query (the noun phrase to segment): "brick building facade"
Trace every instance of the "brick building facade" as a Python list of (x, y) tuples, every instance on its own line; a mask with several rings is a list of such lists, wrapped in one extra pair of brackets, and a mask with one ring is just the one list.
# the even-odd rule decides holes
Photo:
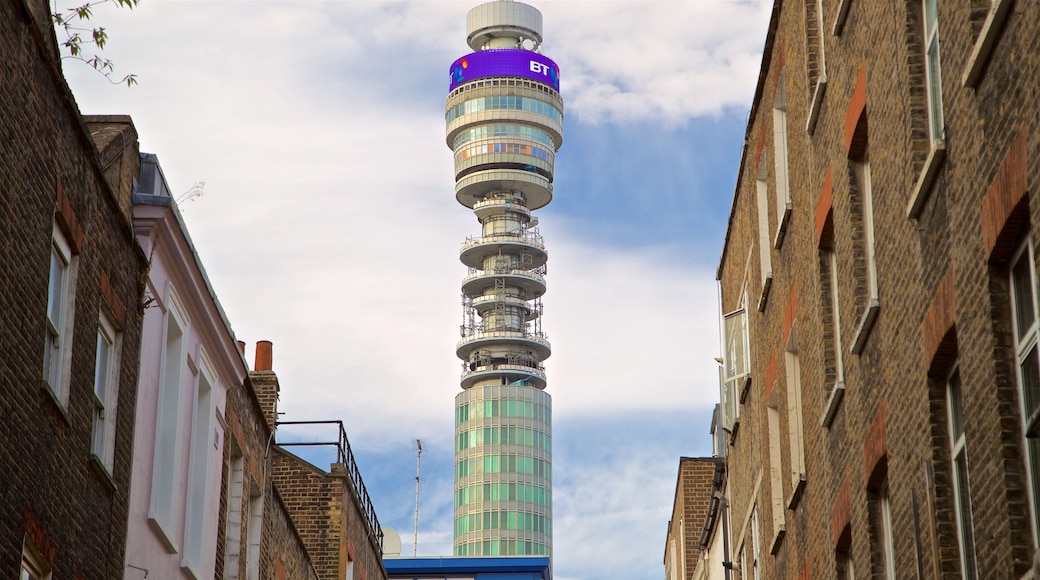
[(717, 460), (713, 458), (697, 458), (681, 457), (679, 463), (672, 515), (669, 521), (663, 560), (666, 580), (687, 580), (696, 568), (701, 556), (699, 544), (699, 539), (707, 517), (709, 504), (712, 493), (712, 482), (716, 475)]
[(81, 117), (62, 75), (46, 1), (4, 0), (0, 2), (0, 262), (0, 433), (0, 577), (113, 578), (122, 577), (131, 463), (140, 330), (140, 278), (147, 261), (135, 242), (129, 211), (137, 159), (137, 136), (132, 126), (109, 130), (104, 124), (88, 126)]
[(740, 165), (718, 277), (725, 326), (721, 424), (730, 437), (726, 484), (730, 577), (806, 578), (847, 577), (1020, 577), (1028, 572), (1040, 538), (1040, 378), (1037, 338), (1037, 243), (1040, 233), (1040, 198), (1030, 184), (1040, 177), (1038, 125), (1040, 105), (1040, 48), (1035, 41), (1040, 5), (1010, 0), (861, 2), (848, 0), (775, 1)]
[[(309, 439), (307, 446), (316, 445), (334, 449), (336, 458), (327, 471), (290, 452), (287, 448), (293, 445), (280, 436), (271, 449), (269, 478), (278, 490), (312, 560), (316, 576), (321, 580), (338, 580), (345, 578), (360, 580), (385, 580), (387, 576), (383, 563), (383, 535), (372, 503), (353, 456), (342, 421), (277, 421), (282, 425), (299, 425), (316, 429), (325, 442)], [(279, 416), (277, 409), (279, 383), (271, 365), (270, 350), (266, 350), (266, 359), (258, 356), (255, 370), (250, 375), (267, 417), (273, 419)]]

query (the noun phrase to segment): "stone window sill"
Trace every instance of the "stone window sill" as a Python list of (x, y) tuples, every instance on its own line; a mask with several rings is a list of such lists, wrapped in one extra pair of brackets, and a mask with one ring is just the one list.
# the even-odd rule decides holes
[(773, 247), (778, 250), (782, 247), (789, 223), (792, 210), (791, 202), (787, 200), (783, 213), (780, 217), (777, 231), (774, 237)]
[(918, 219), (923, 207), (929, 196), (936, 177), (945, 160), (946, 154), (946, 145), (944, 140), (938, 139), (933, 141), (921, 172), (915, 184), (907, 210), (907, 218), (912, 219)]
[(860, 355), (864, 348), (876, 321), (880, 306), (878, 298), (871, 298), (869, 305), (862, 315), (855, 334), (851, 350), (852, 354)]
[(966, 68), (962, 77), (962, 87), (976, 87), (980, 81), (989, 59), (991, 52), (997, 41), (1011, 7), (1013, 0), (995, 0), (991, 8), (971, 54)]
[(844, 26), (846, 22), (850, 6), (851, 0), (840, 0), (836, 14), (836, 17), (832, 29), (832, 34), (835, 36), (841, 36)]
[(764, 312), (768, 299), (773, 280), (772, 272), (769, 272), (764, 281), (759, 299), (757, 305), (757, 310), (760, 312)]
[(824, 96), (826, 92), (827, 80), (826, 75), (822, 75), (817, 81), (814, 89), (813, 96), (806, 125), (806, 133), (811, 136), (814, 134), (815, 129), (822, 106)]
[(845, 385), (843, 381), (838, 381), (832, 387), (821, 420), (821, 426), (829, 429), (832, 424), (843, 397), (845, 389)]
[(781, 524), (776, 527), (770, 549), (770, 554), (775, 556), (780, 550), (785, 534), (785, 526)]
[(805, 474), (798, 474), (798, 478), (794, 483), (791, 495), (788, 501), (788, 509), (792, 510), (796, 509), (804, 492), (806, 481)]

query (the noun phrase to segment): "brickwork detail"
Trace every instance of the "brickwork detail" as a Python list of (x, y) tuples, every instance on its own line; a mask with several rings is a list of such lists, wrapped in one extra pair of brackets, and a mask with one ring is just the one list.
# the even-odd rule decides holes
[(982, 234), (987, 255), (991, 261), (1000, 262), (1006, 260), (1017, 244), (1022, 232), (1028, 224), (1028, 199), (1026, 195), (1028, 190), (1027, 155), (1028, 131), (1024, 126), (1014, 141), (996, 174), (981, 207)]
[(921, 325), (923, 360), (928, 363), (931, 374), (941, 373), (945, 371), (956, 354), (955, 320), (956, 316), (955, 279), (952, 266), (947, 272), (929, 308)]

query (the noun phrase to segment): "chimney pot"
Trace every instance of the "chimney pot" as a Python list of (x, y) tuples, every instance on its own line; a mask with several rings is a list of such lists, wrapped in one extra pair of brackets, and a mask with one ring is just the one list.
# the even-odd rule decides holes
[(255, 371), (272, 371), (272, 342), (270, 341), (262, 340), (257, 342), (256, 346), (255, 365)]
[(245, 350), (246, 344), (244, 341), (238, 340), (240, 341), (236, 341), (237, 346), (240, 352), (244, 357), (245, 354)]

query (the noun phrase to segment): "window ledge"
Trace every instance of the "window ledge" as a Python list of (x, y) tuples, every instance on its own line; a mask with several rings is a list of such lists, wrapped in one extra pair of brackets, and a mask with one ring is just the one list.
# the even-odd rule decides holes
[(835, 36), (841, 36), (848, 14), (851, 0), (840, 0), (836, 14), (836, 17), (832, 29), (832, 34)]
[(194, 564), (190, 563), (185, 558), (181, 563), (181, 570), (183, 575), (194, 580), (202, 580), (202, 576), (196, 571)]
[(822, 105), (824, 96), (826, 91), (827, 80), (826, 75), (822, 75), (817, 80), (814, 90), (811, 104), (805, 130), (808, 135), (813, 136)]
[(779, 551), (781, 547), (783, 540), (785, 536), (785, 526), (782, 524), (780, 524), (775, 531), (773, 539), (770, 548), (770, 554), (775, 556)]
[(740, 404), (744, 404), (746, 400), (747, 394), (749, 393), (751, 384), (752, 382), (752, 378), (750, 374), (746, 374), (743, 378), (740, 383), (739, 396), (739, 400)]
[(829, 429), (831, 426), (839, 406), (842, 400), (845, 389), (845, 385), (843, 381), (837, 381), (830, 390), (830, 394), (821, 420), (821, 426)]
[(995, 45), (1014, 0), (995, 0), (991, 8), (970, 56), (967, 67), (962, 77), (962, 87), (976, 87), (980, 81), (992, 50)]
[(852, 354), (860, 355), (865, 347), (866, 342), (870, 335), (878, 314), (880, 305), (878, 298), (871, 298), (868, 306), (864, 312), (857, 327), (853, 342), (851, 349)]
[(764, 312), (772, 284), (773, 280), (772, 271), (766, 275), (756, 309), (760, 312)]
[(97, 479), (101, 480), (107, 488), (109, 492), (114, 492), (117, 487), (109, 468), (105, 466), (101, 459), (97, 455), (92, 453), (90, 456), (90, 466), (92, 471), (97, 473)]
[(148, 522), (153, 530), (162, 542), (169, 553), (174, 554), (179, 553), (179, 548), (173, 536), (169, 534), (163, 525), (153, 513), (148, 513)]
[(918, 219), (923, 207), (929, 196), (936, 177), (945, 160), (946, 154), (946, 145), (944, 140), (936, 139), (931, 144), (930, 150), (920, 174), (913, 189), (910, 201), (907, 207), (907, 218), (912, 219)]
[(71, 426), (71, 422), (69, 417), (69, 413), (67, 403), (61, 401), (58, 394), (54, 392), (49, 383), (41, 379), (41, 387), (46, 393), (48, 400), (52, 402), (60, 417), (63, 419), (67, 426)]
[(806, 481), (806, 477), (804, 473), (798, 474), (797, 478), (794, 482), (792, 492), (787, 504), (788, 509), (792, 510), (796, 509), (804, 492)]
[(773, 248), (777, 250), (781, 249), (788, 227), (792, 210), (792, 203), (788, 200), (785, 205), (784, 211), (779, 220), (777, 231), (774, 238)]

